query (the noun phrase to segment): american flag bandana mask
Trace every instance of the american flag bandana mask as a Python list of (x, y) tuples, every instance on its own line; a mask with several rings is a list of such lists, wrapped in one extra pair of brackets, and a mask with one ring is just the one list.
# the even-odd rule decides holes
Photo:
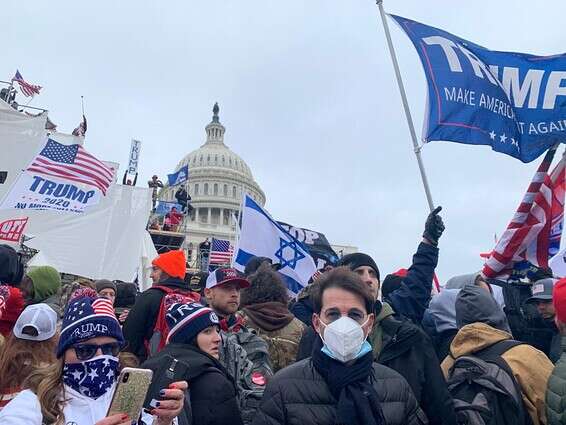
[(73, 363), (65, 364), (63, 371), (63, 383), (81, 394), (92, 399), (96, 399), (103, 395), (112, 387), (116, 380), (119, 365), (118, 358), (108, 355), (101, 355), (79, 363)]

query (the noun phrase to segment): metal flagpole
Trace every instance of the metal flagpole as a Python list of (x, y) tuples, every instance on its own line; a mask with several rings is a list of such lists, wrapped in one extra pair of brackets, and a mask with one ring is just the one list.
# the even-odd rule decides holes
[(423, 161), (421, 155), (421, 147), (418, 142), (404, 87), (396, 55), (392, 41), (387, 21), (387, 17), (383, 7), (383, 0), (376, 0), (376, 4), (378, 5), (385, 34), (394, 69), (408, 125), (412, 140), (414, 150), (418, 164), (428, 204), (431, 211), (434, 210), (434, 205)]

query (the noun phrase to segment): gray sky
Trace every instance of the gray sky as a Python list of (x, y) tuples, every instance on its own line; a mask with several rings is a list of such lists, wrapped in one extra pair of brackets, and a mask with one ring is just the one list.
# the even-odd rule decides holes
[[(204, 126), (210, 121), (213, 102), (219, 101), (228, 146), (245, 159), (267, 197), (267, 210), (278, 219), (325, 233), (332, 242), (353, 245), (373, 255), (384, 274), (409, 265), (423, 229), (427, 208), (375, 2), (371, 0), (349, 0), (143, 1), (19, 1), (3, 1), (1, 80), (8, 80), (18, 67), (26, 80), (45, 87), (31, 105), (46, 107), (60, 130), (69, 132), (81, 121), (80, 96), (84, 94), (89, 125), (85, 147), (100, 158), (120, 162), (123, 171), (132, 137), (143, 140), (139, 183), (144, 184), (153, 173), (165, 177), (182, 157), (205, 142)], [(441, 241), (441, 256), (438, 272), (442, 282), (453, 275), (477, 270), (483, 265), (478, 253), (492, 249), (495, 231), (499, 236), (507, 225), (539, 162), (526, 165), (488, 148), (433, 141), (423, 152), (435, 203), (443, 206), (446, 231)], [(511, 50), (544, 55), (562, 53), (566, 37), (563, 26), (566, 4), (559, 0), (541, 2), (540, 8), (527, 1), (384, 1), (387, 11), (435, 26), (494, 50)], [(407, 37), (390, 22), (418, 133), (422, 126), (426, 84), (418, 56)]]

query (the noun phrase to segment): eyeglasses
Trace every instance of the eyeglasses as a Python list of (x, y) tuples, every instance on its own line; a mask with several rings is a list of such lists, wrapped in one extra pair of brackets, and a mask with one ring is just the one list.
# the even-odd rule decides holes
[(113, 342), (100, 345), (94, 344), (77, 344), (72, 346), (75, 351), (77, 359), (84, 361), (93, 358), (96, 354), (99, 348), (103, 355), (110, 355), (117, 356), (121, 349), (121, 345), (117, 342)]

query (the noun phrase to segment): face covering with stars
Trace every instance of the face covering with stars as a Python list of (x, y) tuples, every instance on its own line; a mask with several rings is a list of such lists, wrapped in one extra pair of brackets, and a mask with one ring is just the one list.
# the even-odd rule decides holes
[(63, 383), (85, 396), (95, 399), (105, 394), (112, 386), (116, 380), (119, 365), (118, 358), (110, 355), (100, 355), (89, 360), (78, 363), (65, 364), (63, 370)]

